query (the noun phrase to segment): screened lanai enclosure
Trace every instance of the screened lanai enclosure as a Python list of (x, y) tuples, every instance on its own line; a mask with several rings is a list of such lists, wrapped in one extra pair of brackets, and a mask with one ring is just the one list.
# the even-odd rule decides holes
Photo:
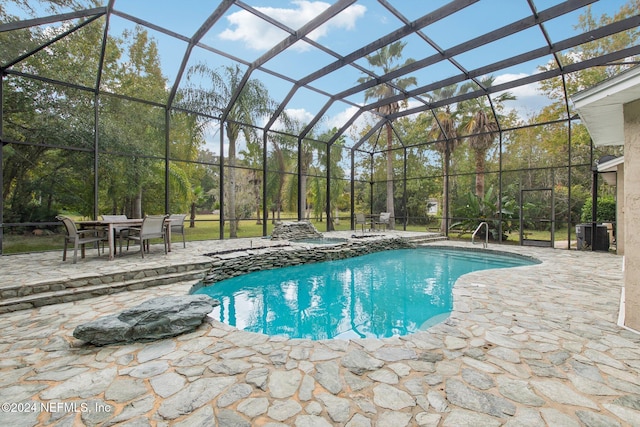
[[(637, 65), (640, 0), (351, 0), (301, 1), (234, 0), (185, 2), (121, 0), (10, 0), (0, 3), (1, 153), (0, 254), (60, 248), (63, 234), (56, 214), (91, 220), (103, 214), (125, 214), (134, 218), (163, 213), (187, 213), (187, 238), (195, 240), (269, 236), (275, 220), (310, 220), (321, 231), (355, 229), (354, 214), (391, 213), (390, 229), (440, 232), (451, 237), (467, 237), (483, 221), (493, 241), (510, 243), (572, 241), (577, 223), (593, 221), (591, 206), (614, 202), (614, 189), (598, 178), (593, 168), (601, 157), (622, 155), (616, 147), (594, 147), (570, 100), (570, 96)], [(601, 221), (616, 223), (603, 207)]]

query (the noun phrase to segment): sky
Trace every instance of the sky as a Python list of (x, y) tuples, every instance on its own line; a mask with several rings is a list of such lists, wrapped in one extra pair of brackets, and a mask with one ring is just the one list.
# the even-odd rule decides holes
[[(400, 28), (403, 23), (375, 0), (360, 0), (308, 35), (310, 39), (325, 46), (341, 55), (346, 55)], [(480, 0), (453, 15), (425, 27), (423, 32), (444, 50), (530, 15), (531, 11), (526, 0)], [(202, 38), (202, 42), (211, 47), (226, 52), (243, 61), (253, 62), (283, 40), (289, 33), (234, 5), (223, 16)], [(215, 1), (187, 0), (180, 2), (173, 0), (115, 0), (114, 9), (190, 38), (219, 3)], [(537, 27), (454, 57), (461, 65), (470, 70), (546, 45), (542, 32)], [(303, 41), (299, 42), (266, 63), (265, 67), (276, 73), (298, 80), (335, 61), (334, 57)], [(299, 29), (330, 6), (334, 2), (307, 0), (244, 0), (249, 6), (293, 29)], [(157, 41), (163, 72), (171, 86), (175, 80), (187, 43), (147, 27), (151, 36)], [(326, 95), (302, 88), (287, 105), (287, 113), (303, 122), (309, 122), (329, 99)], [(353, 67), (345, 66), (337, 72), (312, 82), (315, 88), (330, 95), (352, 87), (365, 74)], [(507, 104), (525, 118), (549, 103), (533, 84), (510, 90), (518, 99)], [(411, 21), (450, 2), (446, 0), (389, 0), (390, 4)], [(575, 34), (575, 26), (582, 11), (577, 11), (544, 24), (552, 41), (562, 40)], [(444, 61), (415, 73), (419, 87), (461, 73), (452, 63)], [(358, 108), (340, 101), (330, 108), (318, 129), (340, 127)], [(293, 87), (291, 83), (260, 71), (255, 71), (251, 76), (262, 80), (272, 97), (279, 103)], [(533, 74), (549, 58), (494, 72), (496, 84)], [(402, 39), (407, 42), (403, 52), (405, 58), (422, 59), (438, 53), (415, 34)], [(234, 64), (232, 60), (197, 47), (192, 52), (188, 65), (204, 62), (212, 68)], [(605, 14), (613, 15), (627, 0), (600, 0), (591, 5), (595, 17)], [(110, 31), (113, 35), (121, 34), (123, 30), (133, 28), (135, 24), (119, 16), (111, 16)], [(533, 0), (539, 13), (563, 1), (557, 0)], [(365, 99), (361, 93), (349, 98), (353, 104), (361, 105)], [(355, 63), (369, 68), (365, 58)], [(413, 100), (410, 107), (418, 104)]]
[[(309, 35), (311, 39), (326, 46), (340, 54), (345, 55), (399, 28), (403, 24), (374, 0), (358, 2)], [(425, 33), (445, 49), (529, 15), (531, 11), (525, 0), (482, 0), (456, 14), (455, 18), (442, 20), (425, 28)], [(248, 12), (233, 6), (224, 16), (203, 38), (203, 42), (210, 46), (229, 52), (243, 60), (252, 62), (286, 37), (287, 33)], [(116, 0), (115, 8), (188, 36), (195, 32), (194, 15), (198, 16), (197, 24), (211, 11), (211, 2), (187, 1), (184, 6), (198, 3), (198, 7), (173, 8), (174, 1), (156, 0), (153, 8), (145, 7), (145, 2), (126, 0)], [(334, 61), (334, 58), (303, 42), (298, 42), (285, 53), (266, 63), (266, 68), (299, 79)], [(329, 6), (330, 2), (299, 0), (268, 1), (254, 0), (246, 2), (252, 7), (294, 29), (298, 29)], [(539, 29), (535, 28), (525, 32), (514, 41), (498, 43), (477, 52), (466, 53), (455, 59), (469, 69), (531, 49), (543, 46), (544, 40)], [(306, 121), (312, 118), (327, 99), (309, 91), (301, 91), (288, 105), (288, 112)], [(518, 99), (511, 105), (524, 115), (535, 112), (549, 102), (538, 93), (534, 84), (510, 90)], [(389, 2), (411, 21), (449, 2), (443, 0), (398, 0)], [(346, 67), (339, 76), (321, 79), (312, 85), (331, 93), (353, 86), (363, 74), (351, 67)], [(575, 12), (545, 25), (551, 39), (555, 41), (569, 37), (575, 33), (574, 27), (580, 12)], [(406, 57), (421, 59), (437, 52), (413, 35), (403, 51)], [(441, 64), (430, 68), (428, 76), (418, 76), (418, 86), (458, 73), (451, 64)], [(537, 64), (524, 64), (495, 75), (496, 84), (535, 73)], [(256, 73), (257, 77), (265, 81), (273, 97), (277, 100), (283, 99), (292, 86), (262, 73)], [(616, 13), (625, 0), (602, 0), (592, 5), (594, 16)], [(341, 126), (355, 108), (341, 103), (340, 109), (331, 111), (326, 126)], [(534, 0), (539, 12), (561, 2), (557, 0)], [(161, 55), (176, 59), (169, 49), (165, 53), (161, 49)], [(359, 105), (364, 101), (361, 95), (351, 100)], [(203, 60), (211, 61), (211, 56), (201, 51)], [(220, 64), (225, 64), (226, 60), (218, 58)]]

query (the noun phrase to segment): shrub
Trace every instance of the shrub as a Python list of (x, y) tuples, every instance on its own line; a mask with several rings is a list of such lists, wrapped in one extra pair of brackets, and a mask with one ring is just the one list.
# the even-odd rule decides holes
[[(614, 222), (616, 218), (616, 202), (614, 197), (610, 196), (602, 196), (597, 199), (597, 215), (596, 222)], [(581, 214), (581, 222), (592, 222), (592, 198), (588, 198), (583, 206)]]
[[(486, 192), (483, 198), (479, 197), (470, 191), (462, 201), (464, 204), (454, 207), (454, 216), (460, 220), (451, 225), (450, 229), (460, 228), (464, 230), (473, 230), (478, 226), (480, 222), (487, 222), (489, 231), (489, 239), (498, 241), (500, 236), (499, 231), (501, 228), (502, 232), (501, 240), (506, 240), (510, 232), (518, 228), (518, 218), (517, 204), (515, 200), (507, 196), (502, 197), (500, 210), (498, 203), (498, 196), (494, 194), (494, 190), (491, 186)], [(478, 237), (485, 238), (485, 228), (479, 231)], [(499, 218), (502, 217), (502, 224)]]

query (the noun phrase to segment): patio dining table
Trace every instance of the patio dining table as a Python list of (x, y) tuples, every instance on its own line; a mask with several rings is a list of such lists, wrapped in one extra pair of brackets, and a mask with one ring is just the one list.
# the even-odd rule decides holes
[[(142, 226), (143, 220), (142, 218), (127, 218), (129, 219), (97, 220), (86, 220), (76, 221), (76, 224), (82, 228), (93, 227), (105, 227), (108, 231), (109, 256), (109, 260), (113, 260), (115, 256), (115, 231), (116, 227), (138, 227)], [(168, 251), (171, 252), (171, 232), (170, 221), (168, 218), (165, 223), (168, 245)]]

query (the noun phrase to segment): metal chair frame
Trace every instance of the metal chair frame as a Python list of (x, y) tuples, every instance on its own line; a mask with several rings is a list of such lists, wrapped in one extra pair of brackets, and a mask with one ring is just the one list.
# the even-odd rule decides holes
[(148, 253), (150, 250), (149, 240), (153, 238), (162, 238), (164, 245), (164, 251), (167, 255), (167, 239), (166, 228), (167, 226), (166, 221), (168, 217), (167, 215), (147, 215), (144, 219), (141, 227), (130, 227), (127, 237), (127, 251), (129, 248), (129, 241), (139, 241), (141, 257), (144, 258), (145, 248)]
[[(114, 231), (115, 235), (114, 238), (118, 240), (119, 244), (119, 252), (122, 253), (122, 240), (125, 239), (128, 234), (130, 226), (115, 226)], [(122, 219), (123, 221), (128, 219), (127, 215), (101, 215), (103, 219), (109, 221), (118, 220)]]
[(389, 225), (390, 221), (391, 214), (388, 212), (384, 212), (380, 213), (379, 219), (373, 222), (374, 229), (376, 225), (381, 225), (379, 226), (385, 225), (385, 230), (388, 225)]
[(186, 249), (185, 227), (184, 222), (185, 224), (186, 214), (170, 214), (169, 218), (171, 230), (171, 234), (177, 233), (182, 234), (183, 246)]
[(362, 213), (356, 213), (356, 226), (359, 225), (361, 225), (361, 230), (363, 235), (365, 230), (365, 226), (367, 223), (366, 216)]
[(65, 216), (56, 216), (56, 219), (62, 221), (66, 229), (66, 235), (64, 240), (63, 261), (66, 261), (68, 245), (72, 243), (74, 248), (74, 253), (73, 264), (77, 263), (77, 252), (79, 247), (81, 251), (81, 258), (85, 258), (85, 245), (88, 243), (97, 243), (98, 255), (100, 255), (100, 242), (106, 241), (107, 237), (101, 229), (83, 229), (79, 230), (76, 226), (75, 222), (70, 218)]

